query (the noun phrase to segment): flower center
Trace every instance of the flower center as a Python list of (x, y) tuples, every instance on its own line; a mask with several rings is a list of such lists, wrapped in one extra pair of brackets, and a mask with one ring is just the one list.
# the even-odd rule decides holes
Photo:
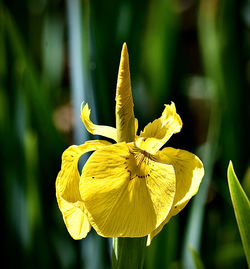
[(131, 180), (137, 177), (140, 178), (146, 178), (151, 175), (150, 174), (153, 168), (152, 169), (153, 163), (153, 156), (145, 151), (142, 150), (136, 147), (131, 147), (130, 152), (131, 153), (126, 162), (127, 166), (126, 168), (127, 170), (130, 174), (130, 180)]

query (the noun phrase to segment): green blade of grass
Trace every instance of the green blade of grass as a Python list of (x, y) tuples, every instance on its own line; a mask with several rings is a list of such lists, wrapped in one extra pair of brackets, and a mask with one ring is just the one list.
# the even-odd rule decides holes
[(250, 212), (250, 205), (249, 200), (246, 195), (240, 184), (236, 175), (234, 171), (232, 162), (230, 161), (227, 172), (228, 182), (230, 193), (235, 214), (242, 242), (246, 257), (249, 268), (250, 266)]
[(205, 269), (205, 268), (199, 254), (198, 253), (194, 248), (190, 247), (189, 249), (191, 253), (195, 266), (196, 269)]

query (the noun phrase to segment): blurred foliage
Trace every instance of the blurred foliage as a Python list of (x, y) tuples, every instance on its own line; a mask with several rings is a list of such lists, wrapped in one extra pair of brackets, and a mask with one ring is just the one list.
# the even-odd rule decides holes
[[(231, 204), (226, 178), (227, 161), (232, 160), (239, 177), (244, 179), (242, 183), (249, 195), (249, 150), (250, 90), (250, 1), (224, 0), (187, 0), (89, 1), (79, 1), (82, 37), (81, 43), (83, 68), (82, 75), (85, 79), (86, 102), (93, 102), (99, 124), (114, 125), (115, 88), (120, 54), (123, 41), (127, 42), (130, 56), (131, 74), (136, 116), (143, 124), (159, 116), (165, 103), (175, 102), (184, 123), (181, 133), (174, 136), (167, 145), (196, 152), (204, 162), (206, 171), (200, 195), (193, 204), (198, 204), (199, 211), (192, 209), (197, 207), (188, 205), (184, 211), (170, 221), (147, 249), (144, 268), (189, 268), (182, 255), (183, 246), (189, 252), (187, 235), (195, 232), (196, 250), (207, 268), (245, 268), (246, 262)], [(69, 53), (70, 31), (66, 1), (58, 0), (0, 1), (0, 141), (2, 205), (1, 210), (3, 228), (1, 255), (9, 268), (110, 268), (110, 241), (99, 237), (93, 232), (81, 242), (70, 239), (55, 200), (55, 180), (61, 164), (61, 154), (66, 147), (74, 143), (73, 135), (80, 113), (75, 115), (71, 106), (72, 86), (72, 76), (70, 72), (73, 63)], [(189, 224), (195, 218), (199, 219), (197, 227)]]
[(195, 268), (198, 269), (205, 269), (205, 268), (200, 258), (198, 253), (191, 247), (189, 248), (191, 249), (189, 249), (192, 255), (193, 261), (194, 259)]

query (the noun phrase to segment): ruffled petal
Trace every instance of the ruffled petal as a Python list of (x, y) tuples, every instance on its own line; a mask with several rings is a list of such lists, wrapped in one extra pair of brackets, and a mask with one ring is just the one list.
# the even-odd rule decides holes
[(171, 209), (175, 194), (175, 173), (172, 165), (155, 162), (150, 155), (138, 149), (133, 148), (131, 144), (121, 143), (109, 146), (94, 152), (85, 165), (83, 169), (80, 184), (80, 191), (90, 223), (94, 227), (98, 234), (107, 237), (141, 237), (147, 235), (159, 226), (166, 217)]
[(90, 119), (90, 114), (91, 110), (90, 110), (87, 102), (83, 108), (83, 104), (82, 102), (81, 109), (81, 116), (80, 116), (85, 126), (88, 131), (89, 132), (94, 135), (100, 135), (114, 140), (117, 141), (117, 132), (115, 128), (109, 126), (99, 125), (94, 124)]
[(79, 184), (80, 176), (78, 170), (78, 163), (79, 159), (83, 154), (87, 152), (96, 150), (111, 144), (106, 141), (97, 141), (89, 141), (82, 145), (78, 146), (72, 146), (65, 150), (62, 156), (62, 164), (60, 172), (58, 174), (56, 181), (56, 195), (58, 204), (61, 211), (67, 228), (71, 236), (75, 239), (81, 239), (87, 235), (91, 228), (91, 226), (84, 212), (84, 205), (80, 195), (79, 188)]
[(140, 134), (140, 136), (136, 138), (136, 146), (152, 154), (154, 154), (168, 141), (172, 134), (176, 133), (180, 131), (182, 126), (182, 122), (180, 116), (176, 112), (175, 104), (172, 101), (171, 105), (166, 105), (161, 117), (148, 124)]
[(134, 141), (135, 135), (135, 122), (133, 106), (134, 106), (133, 101), (132, 94), (130, 77), (129, 62), (129, 58), (126, 43), (123, 44), (118, 74), (117, 86), (116, 93), (116, 120), (117, 138), (117, 142), (130, 142)]
[(186, 205), (193, 196), (197, 193), (202, 179), (204, 175), (204, 170), (203, 165), (199, 158), (195, 155), (187, 151), (169, 147), (164, 149), (158, 153), (157, 160), (167, 164), (172, 164), (174, 167), (176, 175), (176, 194), (174, 200), (173, 205), (169, 214), (162, 224), (155, 230), (149, 235), (147, 244), (149, 244), (154, 236), (160, 232), (165, 224), (169, 221), (171, 217), (179, 213)]

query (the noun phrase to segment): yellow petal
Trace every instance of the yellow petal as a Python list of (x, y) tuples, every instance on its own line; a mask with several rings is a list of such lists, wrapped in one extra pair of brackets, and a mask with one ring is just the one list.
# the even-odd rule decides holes
[(172, 101), (171, 105), (166, 105), (161, 117), (148, 124), (140, 134), (140, 137), (136, 137), (136, 145), (140, 148), (152, 154), (154, 154), (168, 141), (172, 134), (176, 133), (180, 131), (182, 126), (182, 122), (180, 116), (176, 112), (175, 104)]
[(117, 141), (117, 132), (115, 128), (107, 126), (101, 125), (97, 125), (93, 123), (90, 119), (90, 113), (91, 111), (88, 106), (88, 104), (87, 102), (83, 108), (83, 104), (82, 102), (81, 111), (81, 118), (85, 126), (88, 131), (89, 132), (94, 135), (100, 135), (105, 137), (110, 138), (116, 141)]
[(107, 237), (141, 237), (147, 235), (159, 226), (166, 217), (171, 209), (175, 194), (175, 175), (173, 166), (153, 161), (150, 155), (138, 149), (133, 148), (131, 144), (121, 143), (109, 146), (94, 152), (85, 165), (82, 174), (80, 182), (80, 191), (90, 223), (94, 227), (98, 234)]
[(203, 165), (199, 158), (195, 155), (187, 151), (168, 147), (164, 149), (158, 153), (157, 160), (160, 160), (165, 163), (173, 165), (175, 170), (176, 176), (176, 193), (172, 208), (167, 217), (161, 225), (155, 230), (151, 233), (148, 239), (148, 245), (154, 236), (160, 232), (165, 224), (169, 221), (171, 217), (179, 213), (186, 205), (193, 196), (197, 193), (202, 179), (204, 175), (204, 170)]
[(79, 188), (79, 184), (80, 176), (78, 170), (78, 163), (79, 159), (84, 153), (95, 150), (111, 144), (106, 141), (94, 141), (88, 142), (80, 146), (72, 146), (65, 150), (62, 156), (62, 164), (60, 172), (58, 174), (56, 181), (56, 195), (58, 204), (61, 211), (67, 228), (71, 236), (75, 239), (81, 239), (86, 236), (89, 231), (91, 227), (87, 218), (84, 212), (84, 205), (80, 195)]
[(135, 135), (135, 123), (133, 107), (134, 106), (133, 101), (132, 94), (130, 77), (129, 62), (129, 58), (126, 43), (123, 44), (120, 62), (117, 85), (116, 94), (116, 120), (117, 138), (117, 142), (130, 142), (134, 141)]
[(135, 137), (138, 129), (138, 124), (139, 126), (138, 121), (138, 119), (136, 117), (134, 122), (135, 124)]

